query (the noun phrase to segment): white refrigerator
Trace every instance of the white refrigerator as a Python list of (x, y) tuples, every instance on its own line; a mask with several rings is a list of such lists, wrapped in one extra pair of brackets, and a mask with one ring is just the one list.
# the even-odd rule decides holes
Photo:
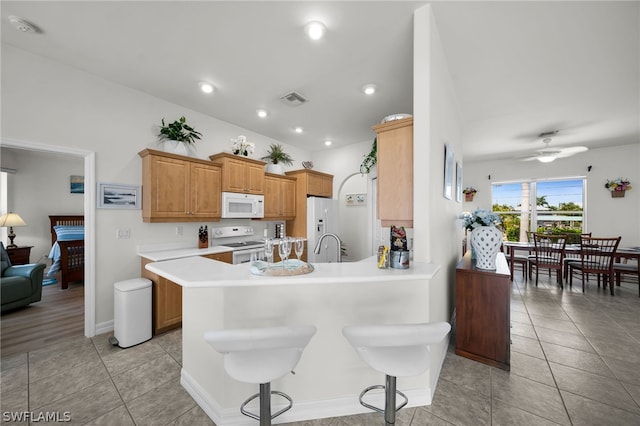
[(315, 197), (307, 197), (307, 258), (309, 262), (337, 262), (339, 248), (335, 239), (331, 237), (325, 237), (322, 243), (320, 254), (315, 254), (314, 250), (321, 235), (325, 233), (331, 233), (338, 234), (339, 228), (338, 201), (334, 199)]

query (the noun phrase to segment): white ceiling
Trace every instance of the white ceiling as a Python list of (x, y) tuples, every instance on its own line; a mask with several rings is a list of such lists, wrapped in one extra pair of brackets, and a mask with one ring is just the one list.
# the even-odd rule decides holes
[[(412, 113), (412, 49), (413, 11), (427, 2), (315, 2), (311, 1), (259, 2), (148, 2), (59, 2), (1, 1), (2, 42), (33, 52), (197, 111), (308, 150), (326, 149), (322, 141), (331, 139), (336, 147), (373, 139), (371, 126), (389, 114)], [(640, 143), (640, 10), (638, 2), (471, 2), (433, 2), (436, 19), (452, 76), (463, 125), (465, 161), (519, 156), (544, 147), (537, 134), (551, 130), (560, 130), (550, 145), (557, 147), (581, 145), (591, 147)], [(315, 43), (304, 36), (303, 26), (312, 19), (323, 20), (329, 30), (325, 38)], [(8, 23), (8, 15), (18, 15), (41, 28), (40, 34), (20, 33)], [(278, 97), (294, 89), (310, 101), (299, 107), (286, 106)], [(203, 95), (196, 84), (203, 80), (212, 82), (218, 90), (212, 95)], [(375, 83), (380, 91), (367, 97), (360, 90), (365, 83)], [(258, 107), (270, 111), (266, 120), (256, 117)], [(296, 125), (306, 129), (300, 136), (292, 131)]]

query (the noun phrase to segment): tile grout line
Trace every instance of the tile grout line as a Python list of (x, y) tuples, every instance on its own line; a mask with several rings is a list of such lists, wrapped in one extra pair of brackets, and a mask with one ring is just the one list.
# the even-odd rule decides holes
[[(532, 325), (532, 327), (539, 345), (544, 357), (545, 357), (545, 361), (553, 379), (555, 387), (557, 391), (570, 424), (573, 425), (573, 421), (570, 414), (563, 397), (558, 384), (554, 373), (549, 363), (549, 360), (542, 344), (540, 338), (531, 318), (531, 314), (525, 300), (519, 287), (517, 287), (528, 315)], [(560, 304), (559, 306), (563, 313), (567, 314), (566, 313)]]

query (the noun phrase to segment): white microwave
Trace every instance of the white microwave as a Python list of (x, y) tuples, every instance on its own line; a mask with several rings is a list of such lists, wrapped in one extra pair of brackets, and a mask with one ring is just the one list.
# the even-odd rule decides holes
[(245, 194), (228, 192), (222, 192), (222, 218), (264, 218), (264, 196), (262, 195)]

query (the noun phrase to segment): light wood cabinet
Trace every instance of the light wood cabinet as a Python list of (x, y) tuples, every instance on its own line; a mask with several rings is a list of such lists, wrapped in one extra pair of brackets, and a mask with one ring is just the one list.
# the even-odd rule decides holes
[(394, 225), (413, 228), (413, 117), (392, 121), (374, 126), (373, 128), (377, 135), (377, 215), (383, 227)]
[(296, 178), (295, 197), (295, 219), (287, 221), (287, 234), (298, 237), (307, 237), (307, 196), (316, 196), (330, 198), (332, 197), (333, 179), (333, 175), (312, 170), (304, 169), (286, 172), (285, 175), (291, 177)]
[(227, 153), (219, 153), (209, 157), (211, 161), (221, 165), (222, 169), (222, 191), (227, 192), (231, 192), (253, 194), (264, 194), (264, 180), (265, 172), (264, 167), (266, 163), (256, 160), (241, 157)]
[(296, 192), (296, 179), (289, 177), (274, 174), (266, 173), (264, 180), (265, 195), (264, 204), (264, 219), (268, 219), (285, 220), (294, 219), (296, 215), (296, 207), (295, 202)]
[(142, 214), (144, 222), (184, 222), (210, 220), (216, 221), (221, 218), (221, 167), (209, 161), (192, 158), (149, 149), (145, 149), (138, 154), (142, 157)]
[(510, 305), (511, 283), (509, 272), (504, 259), (504, 273), (479, 269), (475, 268), (475, 261), (471, 261), (471, 253), (469, 250), (458, 264), (456, 270), (455, 300), (456, 308), (456, 354), (496, 367), (509, 371), (510, 367)]
[(233, 256), (231, 251), (227, 251), (229, 252), (224, 252), (220, 253), (203, 255), (202, 257), (227, 263), (231, 263), (234, 261), (232, 260)]
[[(146, 269), (145, 265), (154, 261), (147, 258), (141, 257), (141, 276), (152, 281), (152, 325), (154, 334), (159, 334), (181, 326), (182, 316), (182, 288), (181, 286)], [(202, 256), (204, 257), (228, 263), (232, 263), (232, 251), (206, 255)]]

